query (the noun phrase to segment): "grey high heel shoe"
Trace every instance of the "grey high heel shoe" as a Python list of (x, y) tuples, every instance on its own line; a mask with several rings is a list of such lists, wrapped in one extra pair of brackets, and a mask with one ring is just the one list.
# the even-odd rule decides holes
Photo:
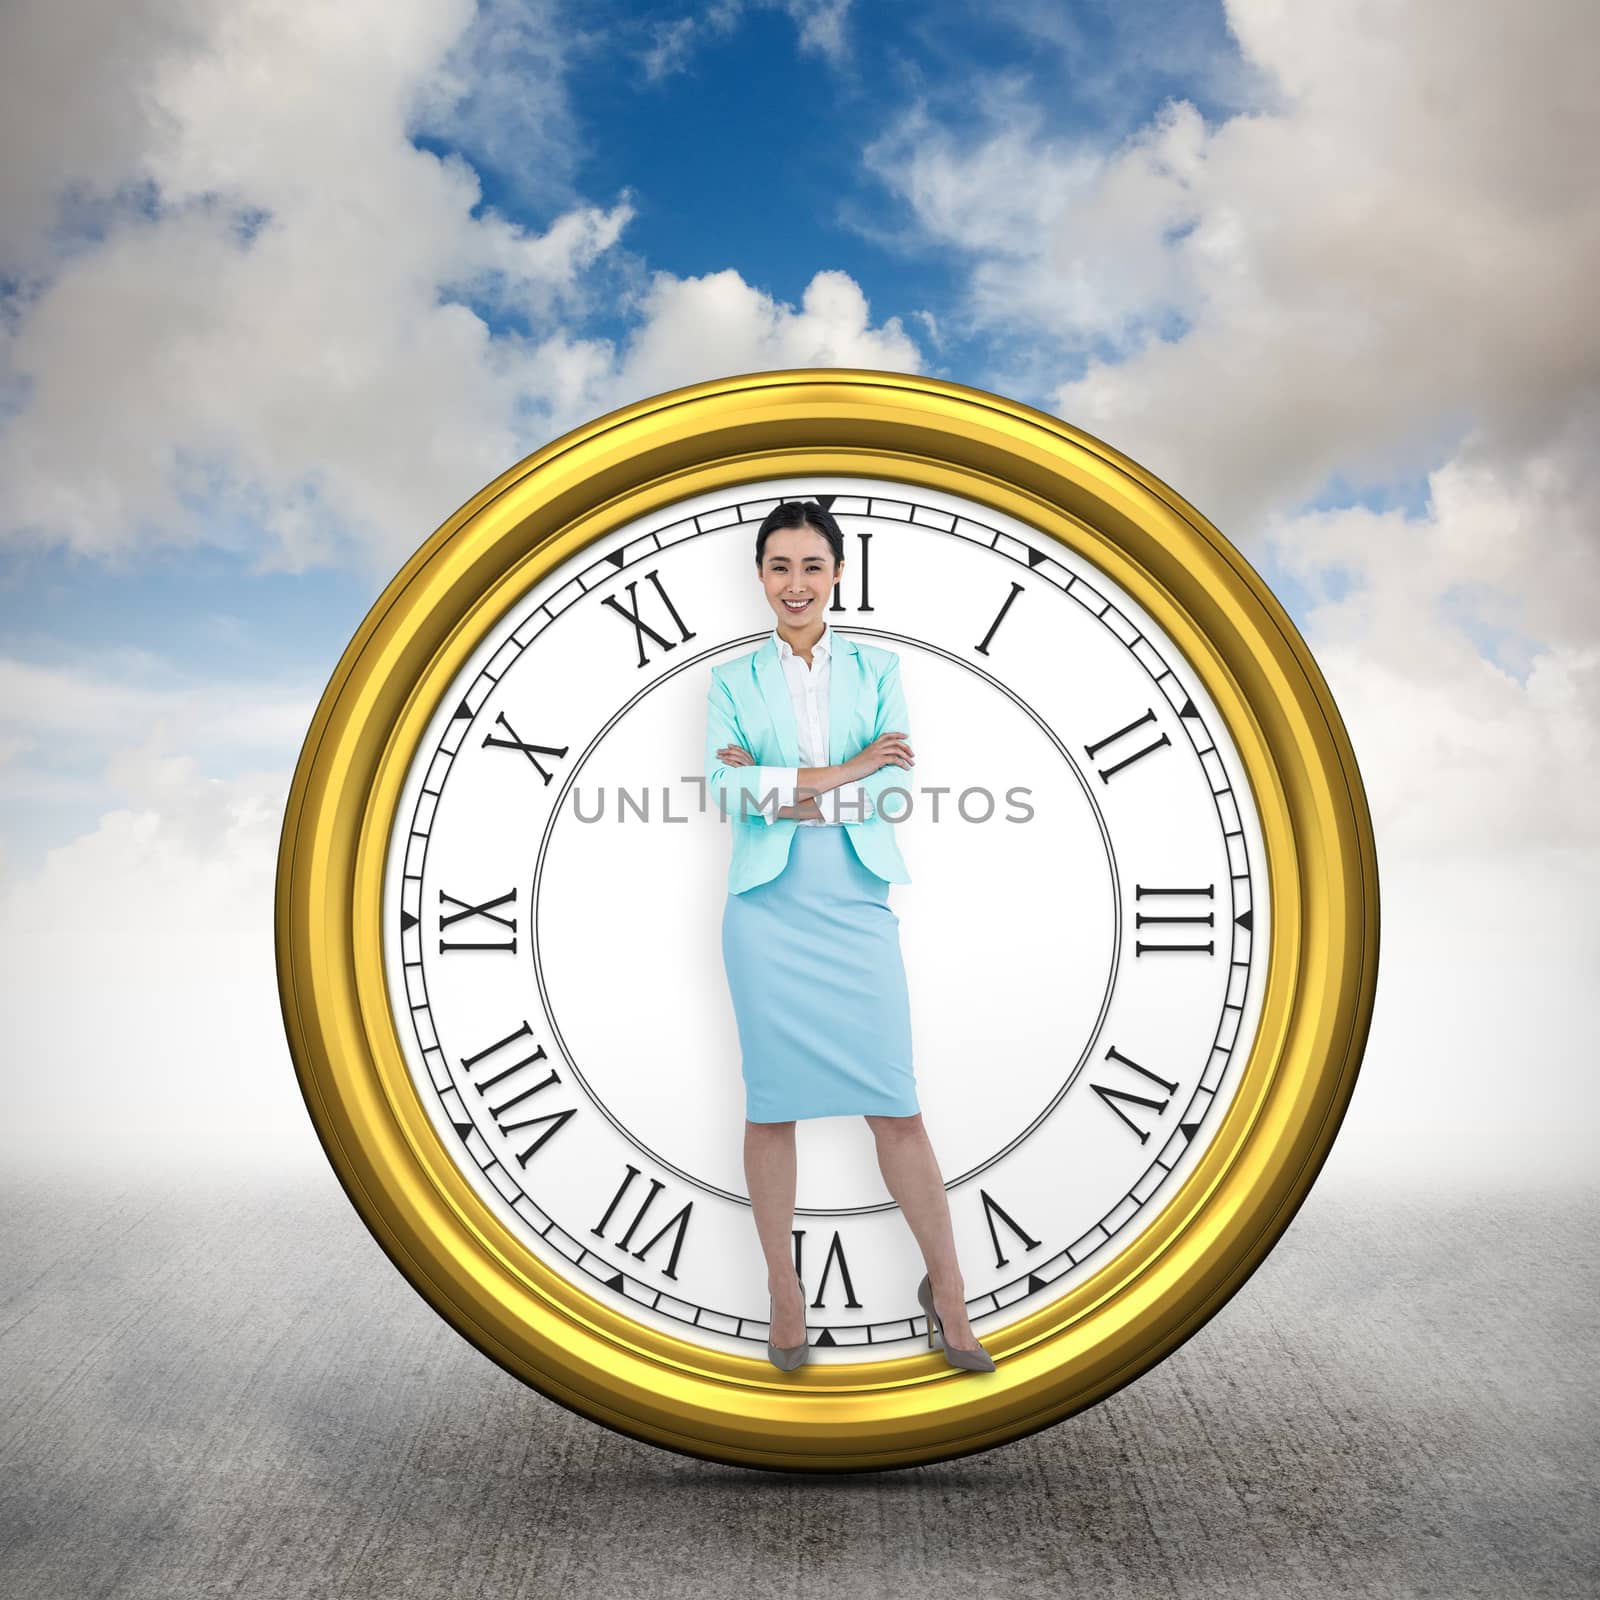
[[(768, 1359), (781, 1370), (792, 1371), (809, 1361), (810, 1346), (808, 1337), (805, 1343), (790, 1347), (778, 1347), (769, 1340), (767, 1347)], [(769, 1293), (769, 1333), (773, 1310), (772, 1298)], [(803, 1280), (800, 1280), (801, 1297), (804, 1307), (805, 1295)]]
[(941, 1321), (934, 1307), (929, 1277), (925, 1274), (917, 1289), (917, 1298), (928, 1318), (928, 1340), (930, 1348), (935, 1348), (935, 1335), (948, 1363), (959, 1368), (976, 1371), (996, 1371), (994, 1362), (980, 1344), (974, 1349), (951, 1348), (944, 1340)]

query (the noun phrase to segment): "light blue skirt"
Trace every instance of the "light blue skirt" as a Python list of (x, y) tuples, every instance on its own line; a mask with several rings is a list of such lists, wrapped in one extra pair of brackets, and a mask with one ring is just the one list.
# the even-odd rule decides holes
[(907, 1116), (918, 1112), (906, 976), (899, 943), (899, 920), (888, 904), (889, 883), (862, 864), (843, 825), (796, 826), (786, 866), (776, 877), (727, 899), (722, 925), (723, 957), (738, 1027), (748, 1120), (764, 1122), (847, 1115)]

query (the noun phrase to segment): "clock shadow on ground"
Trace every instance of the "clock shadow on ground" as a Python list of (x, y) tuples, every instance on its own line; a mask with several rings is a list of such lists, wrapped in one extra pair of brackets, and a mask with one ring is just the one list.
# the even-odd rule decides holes
[(1269, 1257), (1212, 1321), (1140, 1381), (1068, 1421), (997, 1450), (929, 1466), (836, 1478), (747, 1470), (677, 1455), (608, 1431), (527, 1389), (453, 1333), (392, 1269), (326, 1169), (254, 1190), (238, 1181), (6, 1179), (0, 1215), (0, 1357), (12, 1406), (0, 1492), (0, 1592), (20, 1600), (80, 1594), (384, 1597), (413, 1593), (566, 1597), (634, 1594), (700, 1600), (753, 1595), (1097, 1596), (1588, 1595), (1600, 1555), (1593, 1517), (1600, 1404), (1584, 1358), (1600, 1295), (1590, 1243), (1600, 1222), (1596, 1195), (1315, 1191)]

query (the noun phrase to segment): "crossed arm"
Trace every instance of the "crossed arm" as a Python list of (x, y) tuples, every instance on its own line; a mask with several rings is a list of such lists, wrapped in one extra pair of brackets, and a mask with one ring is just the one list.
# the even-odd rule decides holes
[(867, 769), (878, 741), (891, 733), (901, 742), (909, 738), (908, 719), (897, 659), (880, 680), (875, 723), (868, 746), (846, 762), (818, 767), (782, 767), (756, 764), (738, 723), (731, 692), (713, 675), (708, 701), (705, 765), (708, 792), (724, 815), (759, 816), (767, 825), (784, 818), (805, 819), (826, 817), (815, 795), (837, 789), (843, 791), (835, 800), (840, 818), (861, 821), (875, 814), (882, 791), (905, 780), (906, 767), (892, 760)]

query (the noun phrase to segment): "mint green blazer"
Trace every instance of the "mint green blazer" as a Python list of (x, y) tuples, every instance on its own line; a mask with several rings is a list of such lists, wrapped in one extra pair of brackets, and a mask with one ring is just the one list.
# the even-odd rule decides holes
[[(705, 753), (707, 792), (712, 814), (724, 817), (733, 838), (728, 890), (737, 894), (779, 875), (786, 863), (798, 820), (773, 816), (781, 802), (777, 796), (760, 805), (778, 781), (769, 768), (800, 767), (798, 736), (787, 681), (771, 634), (758, 649), (711, 668)], [(847, 761), (887, 730), (910, 731), (897, 653), (850, 639), (830, 626), (829, 766)], [(848, 806), (840, 805), (845, 827), (863, 865), (890, 882), (911, 881), (895, 837), (895, 825), (877, 814), (882, 791), (897, 786), (910, 790), (911, 770), (889, 762), (862, 781), (872, 801), (872, 816), (864, 821), (849, 820)], [(748, 750), (758, 766), (728, 767), (719, 760), (716, 751), (731, 743)], [(898, 816), (909, 809), (909, 799), (891, 806)]]

